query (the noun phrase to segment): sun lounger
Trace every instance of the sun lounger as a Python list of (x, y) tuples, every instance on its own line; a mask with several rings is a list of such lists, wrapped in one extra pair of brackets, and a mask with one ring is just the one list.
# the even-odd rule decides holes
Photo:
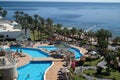
[(65, 80), (65, 77), (63, 75), (59, 75), (58, 78), (58, 80)]
[(21, 54), (20, 53), (20, 57), (25, 57), (27, 55)]
[(63, 72), (58, 72), (58, 75), (61, 75), (62, 73)]

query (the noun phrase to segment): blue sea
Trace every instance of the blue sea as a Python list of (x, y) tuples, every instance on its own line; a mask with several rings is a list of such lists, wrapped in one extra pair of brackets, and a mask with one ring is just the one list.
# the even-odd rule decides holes
[[(91, 29), (95, 31), (100, 29), (102, 28), (110, 30), (113, 34), (113, 36), (120, 36), (120, 3), (89, 3), (71, 2), (16, 2), (0, 1), (0, 6), (7, 10), (8, 12), (6, 18), (12, 20), (10, 19), (14, 19), (14, 12), (17, 11), (23, 11), (31, 15), (37, 14), (41, 16), (41, 17), (48, 18), (48, 17), (53, 19), (54, 23), (54, 24), (59, 23), (63, 24), (63, 27), (74, 27), (78, 29), (82, 29), (86, 30), (91, 27), (93, 27), (93, 28)], [(96, 26), (94, 27), (92, 26)]]

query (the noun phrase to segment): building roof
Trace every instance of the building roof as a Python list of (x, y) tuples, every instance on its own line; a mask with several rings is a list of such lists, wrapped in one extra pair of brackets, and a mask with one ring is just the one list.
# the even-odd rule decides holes
[[(13, 27), (15, 27), (15, 26), (11, 24), (13, 23), (7, 20), (1, 19), (0, 20), (0, 32), (4, 32), (13, 31), (21, 31), (21, 29), (17, 28), (19, 29)], [(16, 23), (15, 20), (14, 23)]]

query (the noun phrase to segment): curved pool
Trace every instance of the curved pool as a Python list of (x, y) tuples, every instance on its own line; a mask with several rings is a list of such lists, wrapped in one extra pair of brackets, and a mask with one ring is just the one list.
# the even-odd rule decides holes
[[(79, 49), (72, 47), (70, 47), (69, 50), (70, 51), (74, 53), (75, 55), (75, 59), (79, 59), (82, 55)], [(48, 50), (49, 51), (55, 50), (59, 49), (54, 46), (38, 46), (38, 48), (42, 48)]]
[(21, 49), (22, 51), (22, 52), (29, 55), (34, 58), (41, 58), (48, 57), (50, 56), (46, 53), (38, 49), (30, 48), (22, 48), (14, 47), (9, 48), (12, 50), (10, 51), (14, 51), (18, 50), (19, 53)]
[(24, 66), (17, 69), (18, 71), (18, 75), (19, 73), (18, 78), (17, 80), (44, 80), (44, 76), (45, 72), (47, 69), (47, 68), (51, 66), (52, 62), (53, 61), (33, 61), (28, 64)]

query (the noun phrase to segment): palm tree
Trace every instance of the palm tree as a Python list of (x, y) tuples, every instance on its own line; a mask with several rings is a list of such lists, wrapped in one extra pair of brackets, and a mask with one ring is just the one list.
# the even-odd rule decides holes
[(0, 16), (5, 17), (7, 15), (7, 11), (5, 10), (1, 7), (0, 8)]
[(115, 44), (120, 43), (120, 37), (117, 37), (113, 39), (113, 41)]
[(39, 25), (40, 25), (38, 20), (39, 16), (36, 14), (35, 13), (34, 18), (35, 28), (37, 29), (38, 37), (38, 41), (39, 39)]
[(28, 19), (29, 27), (32, 32), (33, 38), (34, 41), (35, 39), (35, 25), (34, 20), (31, 15), (30, 17), (29, 15)]
[(20, 13), (21, 12), (18, 11), (14, 12), (15, 16), (14, 16), (17, 22), (19, 22), (19, 18), (20, 14), (19, 16)]
[(50, 29), (53, 23), (53, 20), (49, 18), (47, 18), (46, 22), (47, 20), (47, 27), (50, 27)]
[(98, 30), (96, 33), (97, 40), (98, 44), (99, 47), (104, 50), (104, 49), (108, 47), (109, 36), (110, 38), (112, 36), (111, 32), (107, 30), (101, 29), (102, 30)]
[(88, 33), (87, 31), (87, 33), (89, 37), (91, 45), (92, 43), (92, 39), (95, 35), (93, 31), (89, 31)]
[(3, 10), (2, 17), (5, 17), (7, 15), (7, 11), (5, 10)]
[(57, 26), (60, 30), (62, 26), (63, 25), (58, 23), (56, 26), (56, 28)]
[(45, 24), (45, 19), (39, 16), (39, 19), (42, 25), (44, 26)]
[(39, 32), (40, 30), (40, 39), (42, 39), (42, 34), (45, 30), (44, 24), (43, 26), (41, 23), (40, 27)]
[(27, 35), (27, 30), (29, 27), (28, 18), (29, 20), (29, 15), (25, 13), (23, 16), (24, 17), (23, 20), (25, 22), (22, 22), (23, 28), (25, 31), (25, 35)]
[(106, 71), (110, 71), (110, 68), (112, 68), (116, 70), (118, 65), (117, 55), (114, 51), (110, 50), (109, 50), (105, 56), (104, 55), (105, 59), (106, 63), (107, 61), (107, 68), (108, 70)]
[(78, 31), (79, 39), (81, 39), (81, 34), (82, 36), (83, 30), (81, 29), (79, 30)]
[(72, 36), (73, 38), (74, 36), (77, 32), (76, 28), (72, 28), (71, 30)]
[(35, 39), (35, 25), (33, 21), (30, 27), (31, 31), (32, 31), (33, 39), (34, 41)]

